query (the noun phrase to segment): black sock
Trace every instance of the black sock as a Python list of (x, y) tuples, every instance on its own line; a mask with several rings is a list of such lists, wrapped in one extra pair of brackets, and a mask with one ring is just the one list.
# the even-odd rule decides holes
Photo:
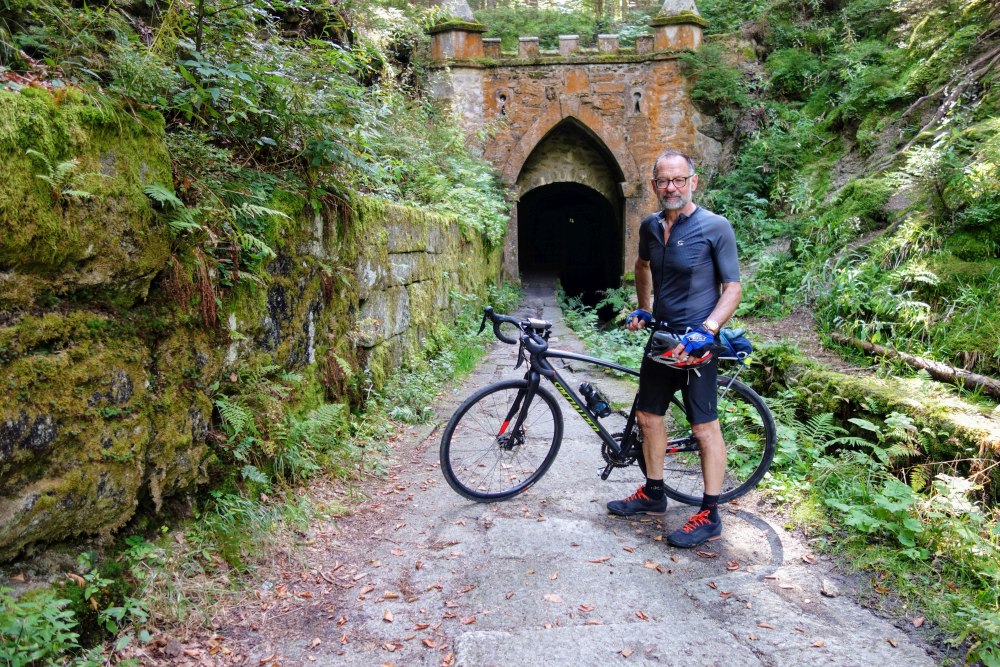
[(661, 500), (664, 496), (664, 483), (662, 479), (658, 480), (655, 480), (647, 478), (643, 489), (646, 496), (653, 500)]
[(703, 511), (707, 510), (709, 513), (708, 517), (711, 522), (716, 522), (720, 520), (718, 508), (719, 495), (712, 495), (704, 494), (701, 509)]

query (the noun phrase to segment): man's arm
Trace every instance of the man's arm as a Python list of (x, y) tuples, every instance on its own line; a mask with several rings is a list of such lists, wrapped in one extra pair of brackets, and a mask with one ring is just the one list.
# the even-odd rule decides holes
[[(652, 298), (651, 294), (652, 284), (652, 278), (649, 260), (637, 258), (635, 265), (635, 281), (637, 297), (639, 308), (648, 312), (652, 313)], [(628, 329), (634, 331), (644, 327), (644, 323), (637, 318), (630, 318), (626, 325)]]
[[(719, 300), (712, 312), (706, 320), (705, 326), (716, 336), (719, 331), (732, 316), (741, 301), (742, 291), (742, 287), (740, 282), (728, 282), (722, 284), (721, 293)], [(709, 322), (713, 322), (713, 326), (709, 326)], [(637, 286), (638, 284), (638, 272), (637, 274)]]

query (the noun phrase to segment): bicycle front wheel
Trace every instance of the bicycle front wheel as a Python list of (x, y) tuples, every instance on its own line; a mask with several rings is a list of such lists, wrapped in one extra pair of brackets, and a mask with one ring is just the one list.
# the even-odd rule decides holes
[[(727, 502), (743, 495), (756, 486), (767, 472), (773, 459), (776, 443), (776, 431), (773, 418), (763, 399), (746, 384), (721, 375), (718, 379), (718, 415), (727, 453), (727, 461), (720, 502)], [(664, 477), (665, 493), (669, 497), (682, 503), (700, 505), (704, 491), (700, 452), (679, 452), (671, 454), (668, 449), (665, 461)], [(682, 437), (692, 431), (686, 415), (678, 405), (673, 405), (665, 420), (669, 438)]]
[[(524, 491), (540, 479), (552, 464), (560, 447), (563, 430), (563, 418), (555, 398), (542, 387), (538, 387), (530, 403), (526, 402), (527, 379), (502, 381), (479, 390), (467, 399), (456, 411), (445, 428), (440, 447), (440, 463), (443, 474), (451, 487), (462, 496), (480, 502), (506, 500)], [(516, 402), (520, 404), (516, 414), (510, 414)], [(524, 415), (520, 426), (515, 428), (519, 415)]]

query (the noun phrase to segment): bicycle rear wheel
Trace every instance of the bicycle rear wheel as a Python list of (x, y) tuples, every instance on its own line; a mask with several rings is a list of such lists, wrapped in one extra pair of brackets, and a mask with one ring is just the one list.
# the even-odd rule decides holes
[[(727, 464), (720, 502), (727, 502), (743, 495), (757, 485), (770, 467), (776, 447), (776, 431), (772, 415), (761, 397), (744, 383), (721, 375), (718, 379), (718, 415), (727, 452)], [(665, 493), (670, 498), (691, 505), (700, 505), (704, 491), (700, 452), (678, 452), (666, 455), (664, 474)], [(672, 404), (665, 420), (669, 438), (684, 437), (692, 432), (686, 415), (679, 405)]]
[(540, 479), (552, 464), (560, 447), (563, 430), (563, 418), (555, 397), (540, 386), (529, 404), (520, 406), (518, 412), (525, 414), (520, 428), (513, 428), (518, 416), (509, 414), (519, 397), (523, 398), (529, 383), (525, 379), (502, 381), (479, 390), (467, 399), (456, 411), (445, 428), (440, 445), (440, 463), (443, 474), (451, 487), (462, 496), (482, 503), (508, 499), (524, 491)]

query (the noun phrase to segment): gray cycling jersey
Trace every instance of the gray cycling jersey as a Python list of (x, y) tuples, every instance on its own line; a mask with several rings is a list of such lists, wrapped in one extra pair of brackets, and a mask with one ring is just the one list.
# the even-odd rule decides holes
[(656, 319), (679, 331), (700, 325), (708, 318), (718, 301), (722, 283), (739, 282), (739, 268), (735, 235), (731, 223), (725, 218), (698, 206), (690, 216), (681, 215), (674, 224), (666, 247), (663, 242), (663, 213), (659, 212), (644, 219), (640, 226), (638, 256), (643, 260), (649, 261), (652, 274), (654, 297), (653, 314)]

